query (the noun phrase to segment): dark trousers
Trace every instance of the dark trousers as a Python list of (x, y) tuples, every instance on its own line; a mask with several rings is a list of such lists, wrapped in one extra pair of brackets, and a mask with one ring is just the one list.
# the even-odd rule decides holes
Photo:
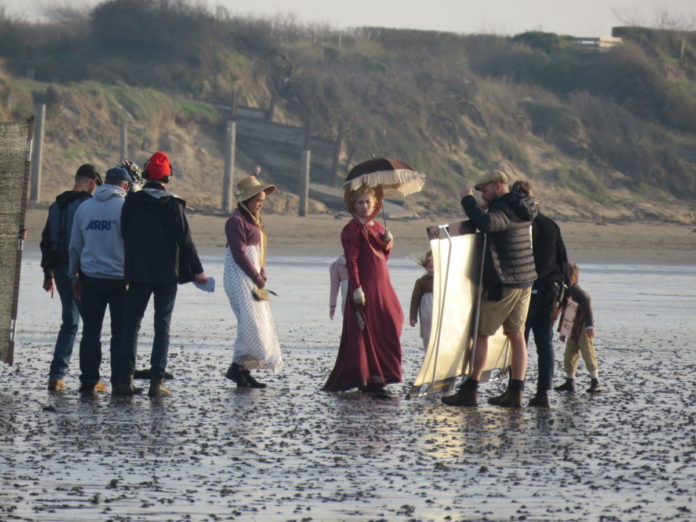
[(118, 376), (125, 376), (134, 374), (137, 351), (137, 341), (142, 319), (151, 295), (154, 295), (154, 337), (150, 361), (151, 369), (151, 379), (164, 379), (169, 347), (169, 339), (170, 325), (177, 292), (177, 283), (168, 283), (160, 284), (136, 282), (130, 282), (126, 297), (126, 317), (124, 335), (117, 371)]
[(550, 390), (553, 382), (554, 362), (553, 339), (553, 324), (551, 320), (552, 306), (553, 295), (549, 292), (532, 293), (529, 310), (525, 326), (525, 339), (528, 344), (529, 335), (530, 331), (533, 331), (538, 359), (538, 374), (537, 391), (546, 391)]
[(82, 292), (83, 328), (80, 346), (80, 356), (81, 382), (86, 385), (95, 384), (101, 379), (99, 370), (102, 359), (101, 338), (102, 327), (107, 304), (109, 308), (111, 323), (111, 334), (110, 347), (112, 380), (115, 373), (114, 368), (118, 351), (122, 343), (125, 320), (125, 309), (126, 285), (124, 280), (102, 279), (81, 275), (80, 279)]
[(77, 335), (81, 312), (81, 303), (73, 297), (72, 280), (67, 274), (68, 265), (60, 265), (54, 268), (54, 279), (56, 288), (60, 298), (62, 310), (62, 319), (60, 328), (54, 349), (54, 353), (50, 366), (49, 375), (49, 379), (62, 379), (67, 371), (71, 357), (75, 340)]

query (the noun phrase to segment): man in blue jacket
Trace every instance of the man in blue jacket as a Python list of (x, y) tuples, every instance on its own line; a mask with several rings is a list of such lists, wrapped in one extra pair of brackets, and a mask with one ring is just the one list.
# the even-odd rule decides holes
[(524, 333), (532, 285), (537, 277), (534, 264), (531, 235), (531, 223), (537, 214), (536, 203), (526, 195), (509, 192), (509, 178), (505, 173), (495, 170), (487, 173), (478, 181), (474, 188), (480, 192), (481, 198), (477, 200), (471, 187), (462, 191), (462, 205), (472, 224), (479, 230), (487, 234), (483, 271), (483, 296), (479, 315), (478, 334), (475, 340), (474, 362), (472, 373), (462, 384), (456, 394), (442, 398), (444, 404), (462, 406), (477, 406), (477, 394), (478, 384), (484, 369), (488, 352), (488, 337), (494, 334), (502, 324), (512, 348), (512, 376), (506, 395), (495, 404), (507, 407), (520, 407), (527, 363), (527, 351)]
[[(101, 177), (92, 164), (83, 164), (78, 168), (72, 190), (66, 191), (57, 196), (55, 202), (50, 206), (47, 221), (42, 233), (40, 247), (42, 255), (41, 263), (44, 273), (43, 289), (53, 297), (56, 288), (60, 298), (62, 310), (62, 320), (55, 346), (49, 372), (48, 391), (62, 391), (64, 387), (64, 377), (70, 361), (80, 319), (80, 304), (73, 298), (72, 283), (68, 273), (70, 233), (74, 214), (82, 202), (90, 198), (97, 186), (101, 185)], [(103, 390), (103, 383), (98, 384)]]
[(93, 197), (78, 208), (74, 216), (70, 244), (68, 273), (73, 280), (74, 297), (82, 302), (83, 330), (80, 344), (81, 394), (93, 395), (100, 376), (99, 369), (102, 357), (100, 337), (105, 313), (108, 304), (111, 321), (111, 343), (110, 347), (112, 372), (118, 348), (122, 342), (124, 321), (126, 286), (124, 278), (124, 250), (121, 232), (121, 213), (131, 178), (125, 169), (118, 167), (106, 171), (105, 183), (95, 191)]
[(114, 369), (116, 375), (112, 391), (114, 395), (126, 396), (134, 394), (133, 379), (140, 325), (150, 297), (154, 295), (154, 337), (151, 355), (150, 384), (148, 395), (153, 398), (170, 396), (171, 392), (163, 386), (168, 355), (170, 326), (177, 290), (177, 284), (194, 280), (199, 283), (205, 283), (207, 279), (194, 246), (185, 212), (185, 201), (167, 192), (165, 187), (173, 173), (169, 159), (163, 152), (155, 152), (145, 165), (143, 176), (147, 182), (142, 190), (129, 194), (122, 209), (122, 235), (124, 239), (124, 274), (128, 285), (124, 339), (118, 355), (118, 361)]

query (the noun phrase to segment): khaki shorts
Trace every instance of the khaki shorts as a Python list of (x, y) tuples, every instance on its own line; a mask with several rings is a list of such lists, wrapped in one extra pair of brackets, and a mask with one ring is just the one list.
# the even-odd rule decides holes
[(526, 320), (531, 296), (531, 287), (523, 288), (509, 288), (503, 287), (502, 292), (502, 298), (498, 301), (493, 301), (487, 300), (487, 293), (484, 289), (480, 311), (478, 335), (489, 336), (495, 334), (499, 327), (503, 325), (503, 330), (506, 335), (512, 333), (524, 333)]

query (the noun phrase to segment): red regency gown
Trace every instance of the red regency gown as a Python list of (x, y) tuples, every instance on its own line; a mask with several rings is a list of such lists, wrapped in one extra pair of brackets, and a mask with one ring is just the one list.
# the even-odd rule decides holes
[[(384, 227), (375, 221), (363, 226), (355, 217), (344, 228), (341, 235), (349, 277), (349, 287), (343, 318), (343, 329), (336, 363), (323, 389), (329, 391), (340, 391), (372, 384), (383, 385), (402, 381), (400, 336), (403, 324), (403, 311), (391, 283), (387, 263), (390, 253), (381, 237), (384, 233)], [(353, 303), (353, 291), (361, 286), (366, 298), (365, 306)], [(360, 329), (357, 313), (365, 325)]]

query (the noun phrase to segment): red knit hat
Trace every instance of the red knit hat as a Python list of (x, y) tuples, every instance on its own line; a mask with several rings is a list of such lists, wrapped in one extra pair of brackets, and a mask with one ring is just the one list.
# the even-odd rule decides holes
[(172, 168), (169, 159), (165, 153), (159, 151), (154, 153), (146, 163), (144, 169), (147, 179), (156, 180), (161, 180), (172, 175)]

